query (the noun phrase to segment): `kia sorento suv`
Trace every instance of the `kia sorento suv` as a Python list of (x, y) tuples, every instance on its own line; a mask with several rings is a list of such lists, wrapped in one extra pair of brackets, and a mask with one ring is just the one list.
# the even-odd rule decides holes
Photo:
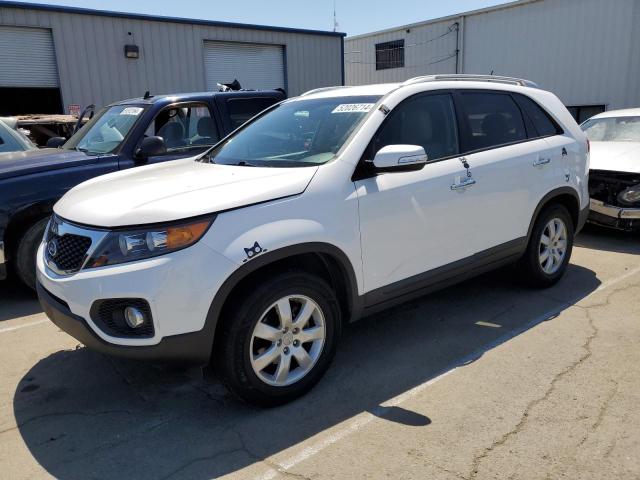
[(489, 76), (450, 75), (413, 78), (405, 83), (317, 89), (267, 109), (198, 157), (138, 168), (94, 178), (72, 189), (56, 205), (37, 257), (37, 290), (49, 319), (87, 346), (107, 353), (139, 359), (210, 363), (233, 392), (248, 402), (267, 406), (288, 402), (309, 390), (328, 369), (343, 327), (348, 322), (500, 266), (516, 263), (520, 275), (535, 287), (550, 287), (563, 276), (571, 255), (574, 236), (588, 217), (588, 141), (559, 98), (526, 80)]

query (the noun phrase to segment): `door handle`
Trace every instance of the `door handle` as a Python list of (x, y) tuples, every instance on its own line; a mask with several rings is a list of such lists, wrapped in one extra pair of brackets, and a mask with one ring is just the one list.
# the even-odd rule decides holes
[(534, 167), (539, 166), (545, 165), (550, 163), (552, 159), (548, 158), (543, 158), (541, 157), (534, 161), (533, 164)]
[(466, 188), (476, 184), (476, 180), (470, 177), (466, 177), (465, 179), (451, 185), (451, 190), (458, 190)]

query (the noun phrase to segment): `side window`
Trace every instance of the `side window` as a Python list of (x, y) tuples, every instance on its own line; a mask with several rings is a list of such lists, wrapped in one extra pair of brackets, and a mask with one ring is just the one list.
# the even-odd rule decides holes
[(164, 138), (168, 153), (180, 150), (196, 149), (211, 146), (218, 142), (220, 138), (215, 121), (208, 107), (204, 104), (191, 104), (167, 108), (159, 112), (147, 129), (145, 135), (150, 136), (155, 135)]
[(533, 123), (535, 129), (538, 137), (552, 136), (564, 133), (562, 129), (557, 124), (537, 103), (528, 97), (517, 94), (515, 97), (519, 105)]
[(236, 129), (253, 117), (273, 104), (277, 103), (278, 99), (267, 97), (259, 97), (255, 98), (232, 98), (227, 101), (227, 107), (232, 125), (232, 129)]
[(435, 94), (433, 95), (420, 95), (409, 98), (395, 108), (374, 138), (372, 156), (384, 146), (401, 144), (422, 146), (427, 154), (429, 160), (435, 160), (459, 154), (458, 139), (455, 112), (452, 99), (449, 94)]
[(472, 93), (460, 93), (464, 110), (462, 116), (467, 125), (467, 134), (464, 139), (464, 151), (471, 151), (480, 150), (525, 140), (528, 139), (523, 118), (519, 108), (510, 95), (499, 93), (488, 93), (484, 92)]

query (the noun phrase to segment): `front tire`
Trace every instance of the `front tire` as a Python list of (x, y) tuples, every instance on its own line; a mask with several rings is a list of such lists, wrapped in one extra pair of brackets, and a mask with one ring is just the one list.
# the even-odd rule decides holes
[(221, 381), (235, 394), (248, 403), (267, 407), (279, 405), (289, 402), (309, 391), (321, 378), (329, 366), (335, 352), (340, 332), (340, 311), (335, 292), (320, 277), (304, 272), (283, 272), (245, 285), (230, 298), (231, 308), (227, 309), (214, 354), (215, 368)]
[(566, 207), (560, 204), (554, 204), (545, 208), (539, 215), (534, 225), (526, 252), (518, 264), (518, 269), (523, 280), (531, 286), (538, 288), (547, 288), (552, 286), (560, 280), (566, 271), (571, 255), (574, 241), (574, 227), (572, 219)]
[(20, 240), (16, 253), (15, 268), (17, 274), (20, 280), (27, 286), (33, 290), (36, 288), (36, 257), (39, 246), (43, 239), (44, 233), (49, 220), (48, 216), (47, 218), (38, 221), (27, 230)]

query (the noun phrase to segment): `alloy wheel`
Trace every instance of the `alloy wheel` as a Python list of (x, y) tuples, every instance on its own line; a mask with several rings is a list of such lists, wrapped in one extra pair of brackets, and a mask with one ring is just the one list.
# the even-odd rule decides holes
[(250, 354), (251, 365), (255, 374), (264, 382), (273, 386), (286, 386), (296, 383), (311, 371), (321, 355), (326, 337), (325, 319), (321, 309), (315, 301), (303, 295), (289, 295), (278, 300), (265, 311), (255, 326), (251, 337)]
[(566, 255), (567, 249), (567, 229), (563, 220), (559, 218), (553, 218), (547, 224), (544, 229), (540, 240), (539, 251), (539, 262), (542, 269), (547, 275), (552, 275), (560, 269)]

